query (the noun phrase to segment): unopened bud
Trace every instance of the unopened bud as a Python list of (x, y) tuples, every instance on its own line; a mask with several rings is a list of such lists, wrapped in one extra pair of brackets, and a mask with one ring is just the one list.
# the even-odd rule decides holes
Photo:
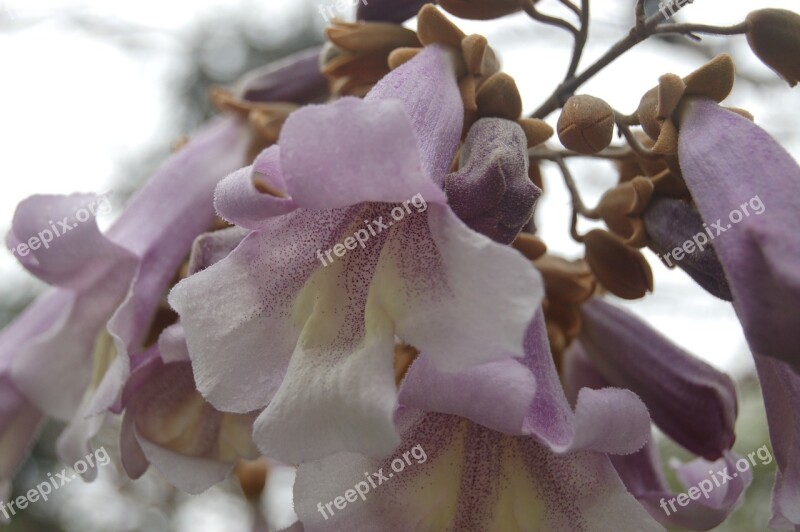
[(615, 117), (613, 110), (604, 100), (588, 95), (572, 96), (565, 104), (557, 125), (558, 136), (563, 145), (569, 149), (584, 154), (590, 154), (599, 152), (609, 146), (613, 136)]
[(610, 292), (623, 299), (637, 299), (642, 297), (653, 289), (653, 276), (649, 265), (643, 255), (637, 250), (626, 245), (620, 237), (600, 229), (594, 229), (582, 238), (586, 248), (585, 259), (599, 282)]
[(747, 33), (747, 40), (750, 47), (759, 58), (792, 86), (796, 85), (800, 79), (800, 15), (791, 11), (771, 8), (751, 12), (746, 19), (749, 24), (749, 29)]

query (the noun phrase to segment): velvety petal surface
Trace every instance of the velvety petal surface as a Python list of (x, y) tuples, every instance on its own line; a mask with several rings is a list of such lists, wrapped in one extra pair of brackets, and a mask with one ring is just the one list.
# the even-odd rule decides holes
[[(445, 371), (459, 371), (479, 363), (523, 355), (522, 345), (525, 332), (543, 297), (542, 277), (519, 252), (507, 246), (500, 245), (468, 228), (447, 206), (432, 204), (427, 207), (427, 216), (412, 214), (402, 221), (402, 230), (394, 231), (382, 251), (381, 263), (373, 281), (380, 303), (394, 321), (397, 336), (427, 355), (436, 366)], [(487, 272), (491, 272), (491, 283), (486, 280)]]
[(613, 385), (629, 389), (638, 395), (647, 406), (654, 421), (666, 434), (692, 452), (714, 461), (731, 447), (735, 439), (734, 427), (737, 413), (736, 389), (733, 382), (728, 376), (689, 354), (630, 313), (595, 297), (582, 306), (583, 327), (579, 336), (580, 343), (599, 372)]
[(419, 193), (430, 202), (444, 202), (444, 195), (421, 166), (416, 135), (402, 102), (394, 99), (368, 100), (347, 97), (330, 104), (304, 107), (293, 113), (284, 124), (279, 141), (280, 149), (280, 162), (289, 195), (298, 206), (309, 209), (333, 209), (369, 201), (380, 202), (402, 202)]
[(501, 243), (510, 244), (522, 228), (531, 219), (536, 201), (542, 192), (528, 177), (528, 167), (527, 140), (521, 127), (513, 121), (496, 118), (483, 118), (471, 127), (461, 151), (459, 170), (445, 177), (444, 188), (449, 204), (455, 213), (473, 229)]
[[(724, 231), (713, 239), (715, 250), (725, 271), (733, 296), (734, 304), (752, 352), (785, 360), (800, 372), (800, 313), (788, 310), (800, 307), (800, 271), (796, 260), (800, 253), (800, 212), (790, 199), (800, 197), (800, 167), (784, 149), (762, 129), (742, 116), (722, 108), (711, 100), (693, 99), (686, 104), (681, 116), (679, 151), (682, 172), (703, 219), (709, 225), (719, 223)], [(734, 224), (739, 215), (730, 216), (735, 211), (742, 215), (741, 220)]]
[(662, 530), (626, 491), (607, 458), (599, 453), (581, 452), (559, 457), (531, 438), (507, 436), (458, 417), (441, 414), (428, 414), (406, 409), (397, 420), (403, 436), (401, 446), (387, 459), (373, 459), (362, 455), (342, 453), (299, 467), (294, 490), (296, 511), (306, 531), (346, 530), (371, 531), (445, 531), (484, 530), (565, 532), (623, 530), (651, 531)]
[(263, 151), (256, 159), (253, 165), (237, 170), (220, 182), (215, 191), (214, 205), (220, 217), (240, 227), (254, 230), (260, 228), (269, 217), (285, 214), (298, 207), (291, 198), (277, 196), (261, 190), (266, 190), (286, 196), (287, 187), (280, 168), (280, 149), (275, 145)]

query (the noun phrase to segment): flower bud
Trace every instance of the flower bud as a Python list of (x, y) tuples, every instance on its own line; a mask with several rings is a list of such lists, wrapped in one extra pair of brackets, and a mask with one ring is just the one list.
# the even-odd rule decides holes
[(565, 104), (557, 125), (558, 136), (563, 145), (569, 149), (584, 154), (596, 153), (608, 147), (612, 139), (615, 121), (615, 116), (613, 110), (604, 100), (588, 95), (572, 96)]
[(522, 9), (523, 0), (440, 0), (439, 5), (448, 12), (460, 18), (475, 20), (486, 20), (498, 18), (514, 13)]
[(796, 85), (800, 79), (800, 15), (791, 11), (771, 8), (751, 12), (746, 19), (749, 24), (749, 29), (746, 35), (749, 46), (760, 60), (772, 69), (792, 86)]
[(624, 299), (637, 299), (642, 297), (653, 289), (653, 279), (652, 272), (644, 256), (637, 250), (626, 245), (621, 238), (612, 233), (596, 228), (584, 236), (585, 252), (585, 258), (600, 284), (613, 294)]

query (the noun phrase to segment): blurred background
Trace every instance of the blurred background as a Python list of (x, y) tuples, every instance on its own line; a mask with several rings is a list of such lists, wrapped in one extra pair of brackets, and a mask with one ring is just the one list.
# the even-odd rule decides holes
[[(207, 95), (211, 85), (228, 85), (246, 71), (322, 41), (325, 22), (319, 8), (335, 4), (329, 0), (0, 0), (0, 234), (7, 234), (17, 202), (34, 193), (110, 192), (114, 209), (99, 220), (106, 227), (137, 188), (169, 153), (172, 145), (213, 114)], [(260, 504), (271, 531), (291, 524), (291, 468), (273, 468), (264, 500), (248, 504), (233, 480), (194, 498), (174, 491), (153, 470), (137, 482), (126, 481), (112, 465), (100, 470), (100, 479), (93, 484), (73, 483), (59, 490), (50, 502), (38, 502), (12, 520), (9, 530), (121, 531), (252, 531), (253, 504)], [(640, 98), (666, 71), (685, 75), (722, 51), (732, 54), (738, 67), (737, 88), (725, 104), (745, 108), (798, 159), (800, 148), (795, 112), (800, 106), (800, 89), (791, 90), (751, 54), (742, 35), (734, 38), (708, 37), (700, 45), (679, 37), (655, 38), (640, 45), (586, 84), (580, 92), (604, 98), (616, 109), (628, 113), (635, 109)], [(747, 346), (731, 306), (706, 294), (679, 270), (669, 271), (650, 253), (656, 287), (654, 295), (640, 302), (624, 303), (690, 351), (734, 375), (742, 390), (738, 449), (746, 454), (768, 443), (764, 413)], [(544, 101), (564, 76), (571, 52), (571, 37), (564, 31), (535, 23), (522, 14), (488, 22), (458, 21), (464, 32), (484, 34), (503, 60), (504, 70), (516, 78), (528, 112)], [(544, 163), (546, 193), (537, 210), (537, 223), (551, 250), (577, 257), (581, 249), (569, 240), (569, 197), (554, 166)], [(591, 36), (581, 64), (588, 65), (628, 31), (632, 22), (634, 0), (594, 0)], [(797, 0), (696, 0), (677, 15), (676, 20), (726, 25), (740, 22), (749, 11), (765, 7), (798, 8)], [(22, 269), (4, 246), (0, 254), (0, 326), (6, 323), (45, 288)], [(744, 506), (719, 531), (765, 531), (774, 464), (755, 467), (755, 480)], [(17, 495), (63, 467), (55, 462), (53, 441), (60, 427), (48, 425), (13, 488)], [(590, 205), (617, 179), (611, 164), (589, 160), (568, 163)], [(540, 0), (541, 11), (570, 16), (556, 0)], [(662, 441), (664, 459), (688, 457), (677, 447)], [(109, 432), (106, 449), (117, 445)], [(557, 113), (548, 118), (554, 126)]]

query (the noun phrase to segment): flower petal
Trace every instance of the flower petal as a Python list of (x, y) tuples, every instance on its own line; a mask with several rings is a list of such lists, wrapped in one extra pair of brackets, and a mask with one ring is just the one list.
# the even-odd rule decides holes
[(800, 529), (800, 467), (800, 378), (786, 363), (756, 354), (754, 356), (765, 404), (774, 456), (777, 466), (772, 505), (773, 515), (770, 525), (777, 529)]
[(291, 198), (279, 197), (259, 190), (255, 184), (267, 185), (261, 187), (279, 193), (285, 193), (287, 187), (280, 169), (280, 149), (276, 146), (272, 146), (259, 155), (253, 165), (235, 171), (218, 184), (215, 192), (214, 205), (220, 216), (229, 222), (248, 229), (260, 229), (269, 217), (285, 214), (295, 209), (297, 205)]
[(210, 227), (214, 216), (212, 201), (214, 188), (221, 178), (244, 163), (249, 142), (249, 134), (243, 122), (236, 117), (226, 116), (218, 118), (198, 131), (186, 146), (167, 160), (133, 198), (115, 224), (108, 230), (108, 237), (133, 252), (140, 258), (139, 267), (127, 297), (108, 322), (108, 330), (114, 339), (117, 357), (101, 383), (89, 408), (89, 413), (98, 412), (119, 401), (119, 395), (130, 370), (129, 356), (142, 350), (157, 306), (196, 237)]
[(342, 453), (300, 466), (295, 484), (295, 508), (307, 532), (333, 530), (388, 531), (425, 530), (448, 531), (475, 530), (545, 530), (555, 532), (626, 530), (649, 531), (662, 530), (625, 490), (607, 458), (601, 454), (584, 452), (559, 457), (529, 437), (509, 437), (454, 416), (407, 410), (398, 418), (404, 441), (393, 455), (385, 459), (371, 459), (362, 455)]
[(613, 385), (630, 389), (642, 399), (649, 409), (654, 421), (666, 434), (692, 452), (712, 460), (719, 458), (725, 450), (730, 449), (735, 439), (735, 422), (737, 414), (736, 386), (728, 376), (689, 354), (631, 314), (598, 298), (594, 298), (582, 306), (583, 326), (579, 338), (594, 366)]
[[(430, 204), (426, 217), (420, 216), (403, 220), (402, 231), (395, 231), (383, 249), (380, 266), (372, 282), (380, 292), (380, 302), (394, 322), (398, 336), (424, 353), (442, 370), (451, 372), (465, 369), (473, 365), (523, 354), (522, 344), (526, 329), (544, 297), (541, 276), (519, 252), (507, 246), (501, 245), (470, 229), (446, 206)], [(487, 272), (491, 272), (491, 283), (486, 280)]]
[[(185, 330), (198, 390), (219, 410), (244, 413), (264, 407), (272, 398), (282, 381), (303, 324), (295, 314), (295, 301), (309, 279), (321, 266), (314, 250), (331, 248), (345, 234), (353, 232), (350, 223), (363, 211), (359, 206), (349, 210), (327, 211), (300, 210), (270, 220), (261, 231), (250, 233), (234, 251), (223, 260), (181, 281), (170, 293), (169, 302), (181, 316), (181, 322)], [(236, 353), (236, 362), (232, 364), (224, 353)]]
[(683, 200), (656, 197), (643, 214), (644, 223), (654, 251), (669, 261), (671, 266), (673, 261), (707, 291), (713, 295), (730, 302), (732, 297), (725, 274), (711, 243), (702, 249), (696, 247), (694, 253), (686, 253), (681, 260), (677, 260), (670, 252), (683, 246), (685, 242), (691, 242), (693, 237), (697, 237), (693, 245), (702, 240), (708, 241), (700, 214)]
[[(649, 444), (636, 454), (625, 456), (612, 456), (611, 460), (629, 491), (653, 517), (666, 526), (686, 528), (694, 530), (708, 530), (722, 523), (740, 504), (745, 490), (752, 480), (752, 473), (749, 469), (742, 473), (735, 473), (738, 456), (726, 450), (724, 457), (714, 462), (710, 462), (700, 458), (686, 464), (674, 465), (678, 479), (686, 492), (692, 487), (698, 490), (696, 499), (685, 498), (689, 501), (685, 506), (676, 503), (676, 494), (671, 491), (663, 475), (656, 446)], [(733, 478), (724, 482), (718, 480), (727, 470)], [(699, 491), (705, 488), (705, 493)]]
[[(720, 223), (724, 232), (713, 239), (715, 249), (725, 271), (733, 296), (734, 304), (752, 352), (781, 359), (800, 371), (800, 357), (796, 346), (800, 343), (800, 313), (774, 309), (794, 309), (800, 305), (800, 271), (796, 264), (796, 257), (800, 256), (800, 234), (796, 230), (800, 222), (800, 212), (787, 198), (800, 197), (800, 167), (783, 148), (762, 129), (744, 117), (720, 107), (711, 100), (690, 99), (682, 114), (679, 155), (682, 173), (703, 218), (708, 225)], [(734, 224), (733, 211), (742, 215), (741, 220)]]
[(402, 103), (396, 100), (380, 100), (366, 101), (349, 97), (338, 100), (333, 104), (306, 106), (291, 114), (282, 128), (280, 139), (280, 165), (285, 178), (289, 195), (298, 206), (309, 209), (333, 209), (365, 202), (402, 202), (419, 193), (430, 202), (444, 202), (444, 195), (421, 165), (416, 136)]
[[(380, 80), (367, 95), (365, 100), (400, 100), (411, 121), (422, 157), (423, 168), (427, 175), (434, 179), (438, 179), (448, 173), (461, 140), (464, 116), (462, 99), (455, 79), (453, 62), (447, 50), (437, 45), (431, 45), (426, 47), (411, 60), (402, 65)], [(425, 197), (432, 202), (437, 200), (433, 197)]]
[(566, 453), (570, 451), (583, 449), (616, 454), (628, 454), (640, 449), (649, 438), (650, 419), (646, 408), (639, 398), (628, 390), (609, 388), (598, 390), (585, 389), (578, 393), (574, 415), (568, 402), (550, 351), (543, 316), (540, 311), (529, 327), (525, 341), (526, 356), (524, 362), (537, 378), (536, 394), (523, 424), (523, 432), (531, 435), (557, 453)]

